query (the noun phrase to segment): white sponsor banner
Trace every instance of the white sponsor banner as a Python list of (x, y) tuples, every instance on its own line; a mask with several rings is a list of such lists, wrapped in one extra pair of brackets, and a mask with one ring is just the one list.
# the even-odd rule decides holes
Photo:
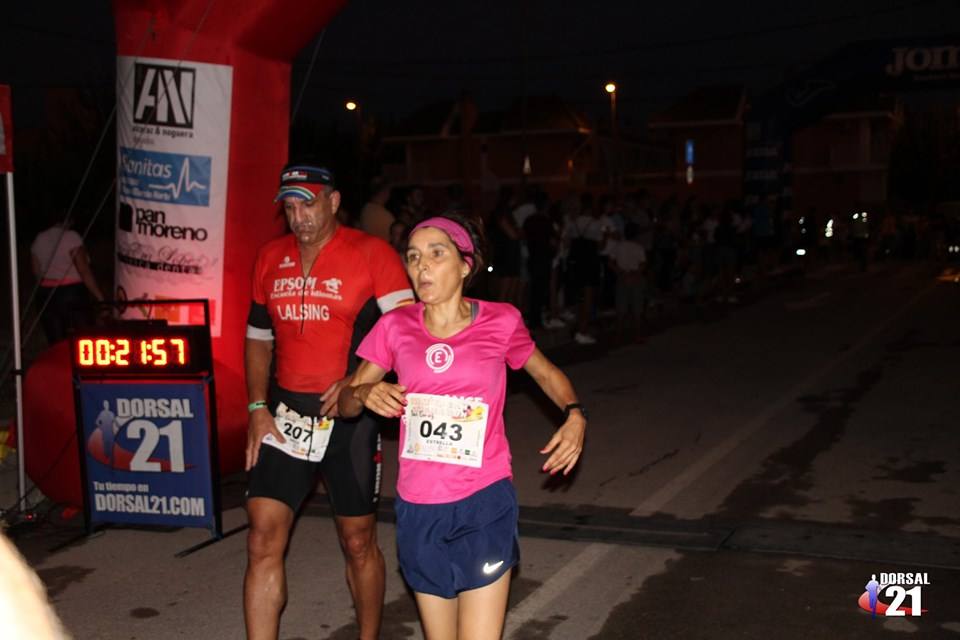
[[(232, 86), (232, 67), (187, 61), (120, 56), (118, 60), (118, 160), (116, 266), (118, 299), (161, 299), (209, 298), (213, 336), (219, 336), (222, 311), (222, 287)], [(147, 305), (128, 308), (129, 316), (165, 317), (173, 323), (195, 322), (197, 308)]]

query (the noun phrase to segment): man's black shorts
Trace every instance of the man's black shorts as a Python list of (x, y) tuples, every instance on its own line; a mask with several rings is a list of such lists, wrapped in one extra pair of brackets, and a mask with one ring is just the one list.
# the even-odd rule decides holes
[[(310, 462), (295, 458), (270, 445), (261, 444), (258, 460), (250, 471), (247, 498), (267, 497), (285, 502), (295, 513), (317, 485), (318, 473), (322, 475), (334, 514), (340, 516), (361, 516), (375, 513), (378, 504), (381, 472), (381, 452), (378, 421), (364, 411), (359, 418), (351, 419), (336, 418), (326, 453), (321, 462)], [(274, 414), (279, 403), (283, 402), (291, 409), (304, 416), (319, 416), (319, 394), (306, 394), (277, 389), (271, 395), (270, 411)]]

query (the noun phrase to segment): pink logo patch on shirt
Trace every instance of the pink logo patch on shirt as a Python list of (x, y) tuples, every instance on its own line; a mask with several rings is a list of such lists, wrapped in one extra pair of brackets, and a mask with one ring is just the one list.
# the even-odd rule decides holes
[(454, 354), (453, 350), (449, 345), (441, 343), (435, 343), (426, 350), (426, 363), (434, 373), (442, 373), (448, 369), (452, 364), (454, 360)]

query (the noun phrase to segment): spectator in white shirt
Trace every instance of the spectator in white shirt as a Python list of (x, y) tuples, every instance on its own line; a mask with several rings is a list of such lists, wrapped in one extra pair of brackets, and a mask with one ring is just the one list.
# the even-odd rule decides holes
[(101, 302), (104, 298), (91, 268), (89, 255), (84, 246), (82, 236), (70, 229), (68, 221), (59, 221), (38, 234), (31, 246), (32, 272), (39, 282), (41, 304), (45, 305), (42, 314), (41, 321), (48, 343), (52, 344), (64, 339), (78, 326), (92, 320), (89, 295)]

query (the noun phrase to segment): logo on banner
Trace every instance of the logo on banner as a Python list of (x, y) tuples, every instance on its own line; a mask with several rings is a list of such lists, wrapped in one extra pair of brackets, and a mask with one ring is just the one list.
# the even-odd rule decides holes
[(157, 125), (186, 128), (192, 128), (194, 123), (194, 103), (196, 70), (191, 68), (159, 65), (137, 62), (135, 66), (134, 99), (133, 121), (139, 124)]
[(893, 77), (899, 77), (906, 72), (914, 73), (933, 72), (954, 72), (960, 69), (960, 46), (940, 46), (938, 47), (919, 47), (915, 48), (897, 47), (892, 50), (893, 60), (885, 66), (884, 70), (887, 75)]
[(212, 162), (210, 156), (202, 156), (152, 151), (120, 147), (120, 183), (121, 195), (128, 197), (174, 204), (198, 206), (209, 206), (209, 198)]
[(179, 239), (202, 242), (207, 241), (208, 233), (206, 228), (172, 225), (167, 223), (167, 214), (164, 210), (140, 207), (135, 207), (129, 203), (121, 202), (119, 209), (119, 228), (124, 231), (150, 237), (168, 239)]
[[(94, 428), (87, 440), (87, 451), (93, 459), (110, 468), (128, 471), (166, 472), (183, 473), (186, 469), (183, 447), (183, 419), (195, 418), (190, 398), (116, 398), (114, 407), (109, 400), (103, 400), (102, 408), (94, 421)], [(163, 427), (158, 427), (156, 418), (168, 419)]]
[[(873, 573), (864, 587), (864, 591), (858, 599), (858, 605), (861, 609), (871, 613), (871, 617), (881, 616), (894, 617), (912, 616), (919, 617), (928, 610), (922, 608), (922, 586), (930, 586), (929, 574), (925, 572), (912, 573), (896, 572), (883, 572), (878, 575)], [(889, 598), (889, 602), (882, 601), (880, 597)], [(904, 605), (909, 601), (909, 606)]]
[(146, 524), (177, 524), (183, 526), (208, 526), (216, 524), (207, 520), (214, 512), (209, 472), (206, 409), (203, 383), (116, 384), (84, 380), (79, 384), (79, 398), (82, 409), (86, 473), (86, 506), (92, 521)]
[(791, 107), (800, 108), (816, 99), (825, 93), (836, 90), (836, 84), (828, 80), (822, 79), (807, 79), (802, 86), (792, 87), (788, 88), (786, 98)]

